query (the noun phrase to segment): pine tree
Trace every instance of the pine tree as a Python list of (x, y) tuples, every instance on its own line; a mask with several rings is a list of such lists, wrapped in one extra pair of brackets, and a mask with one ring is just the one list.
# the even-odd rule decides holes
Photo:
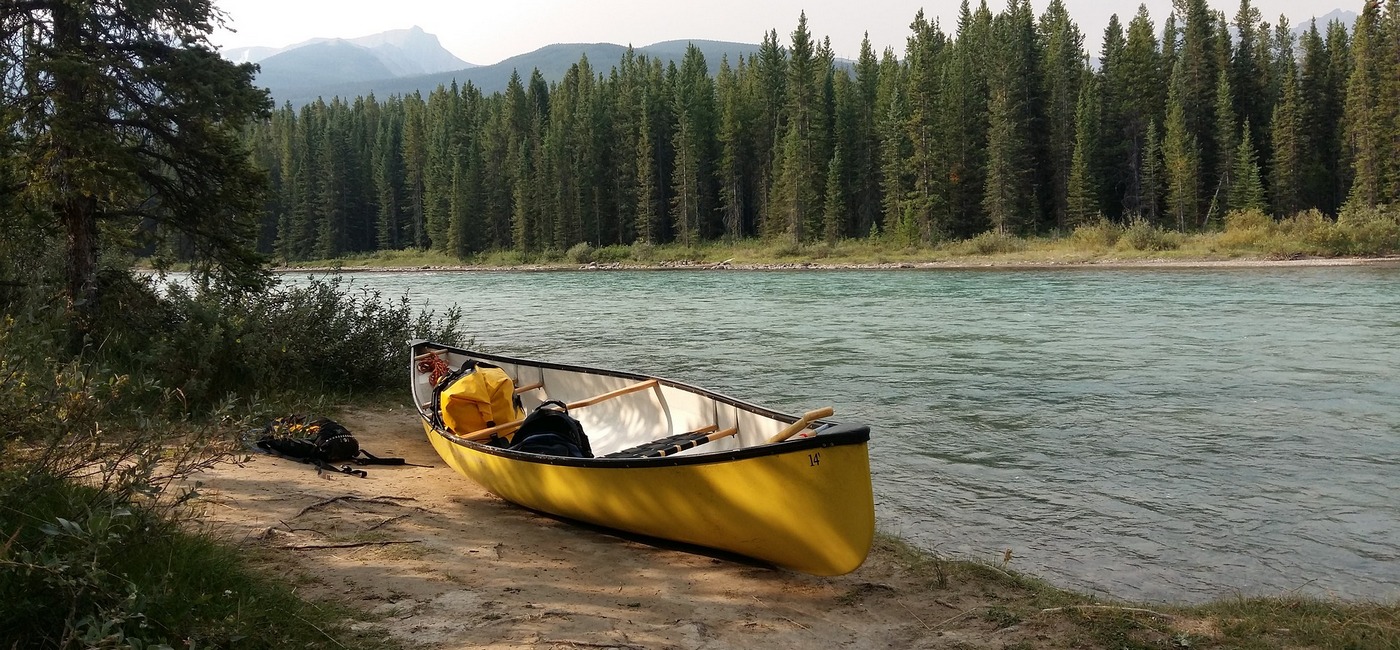
[(1241, 0), (1239, 8), (1234, 17), (1234, 23), (1238, 38), (1229, 69), (1229, 84), (1233, 93), (1233, 112), (1237, 119), (1250, 121), (1255, 129), (1251, 136), (1258, 143), (1270, 117), (1270, 103), (1265, 92), (1265, 83), (1269, 77), (1260, 64), (1265, 60), (1260, 51), (1259, 35), (1262, 18), (1260, 11), (1252, 5), (1250, 0)]
[(838, 144), (828, 165), (823, 211), (823, 239), (829, 245), (834, 245), (841, 239), (843, 227), (846, 218), (845, 211), (846, 198), (843, 191), (842, 178), (845, 166), (842, 149)]
[(1100, 99), (1098, 95), (1098, 81), (1092, 73), (1085, 71), (1077, 103), (1075, 121), (1075, 143), (1070, 169), (1067, 192), (1067, 219), (1065, 225), (1070, 228), (1090, 223), (1102, 215), (1099, 202), (1099, 183), (1093, 162), (1098, 154), (1100, 114)]
[(1383, 201), (1390, 204), (1400, 203), (1400, 0), (1387, 0), (1384, 18), (1379, 27), (1380, 40), (1376, 44), (1379, 55), (1377, 63), (1377, 120), (1382, 141), (1380, 147), (1385, 163), (1381, 170), (1380, 189)]
[(879, 136), (877, 128), (877, 101), (880, 83), (880, 64), (872, 48), (867, 34), (862, 42), (860, 55), (856, 65), (856, 73), (851, 101), (853, 117), (851, 140), (850, 170), (854, 204), (855, 234), (862, 235), (867, 233), (878, 220), (881, 212), (879, 165)]
[(711, 167), (715, 148), (715, 92), (703, 54), (692, 43), (685, 54), (676, 84), (675, 119), (677, 126), (672, 143), (676, 157), (672, 175), (672, 194), (671, 213), (681, 244), (688, 246), (697, 245), (704, 234), (702, 219), (713, 213), (714, 203), (711, 181), (713, 174)]
[(1059, 227), (1068, 225), (1069, 180), (1076, 141), (1076, 117), (1084, 66), (1084, 37), (1060, 0), (1051, 0), (1039, 22), (1038, 37), (1043, 44), (1044, 54), (1037, 74), (1044, 89), (1046, 140), (1045, 154), (1041, 157), (1042, 181), (1048, 192), (1044, 202), (1047, 222)]
[[(987, 57), (993, 44), (992, 35), (993, 18), (984, 1), (975, 13), (969, 11), (968, 3), (964, 0), (959, 15), (957, 40), (950, 48), (943, 78), (943, 115), (940, 129), (948, 150), (947, 189), (946, 211), (948, 215), (947, 230), (954, 237), (971, 237), (986, 228), (983, 200), (985, 189), (989, 97)], [(886, 203), (893, 201), (887, 192)]]
[(920, 10), (911, 26), (915, 34), (909, 39), (906, 55), (910, 75), (906, 83), (909, 115), (906, 127), (911, 148), (908, 164), (912, 183), (911, 191), (905, 198), (905, 210), (912, 213), (921, 242), (928, 243), (936, 239), (943, 228), (935, 209), (943, 198), (947, 164), (944, 159), (946, 153), (939, 127), (942, 100), (940, 82), (945, 65), (946, 38), (935, 22), (928, 22)]
[(1142, 161), (1142, 203), (1140, 209), (1135, 215), (1153, 224), (1160, 224), (1163, 220), (1161, 197), (1166, 171), (1163, 166), (1161, 141), (1155, 121), (1150, 121), (1148, 126), (1141, 156)]
[(1233, 170), (1234, 181), (1231, 185), (1227, 203), (1229, 211), (1258, 210), (1263, 211), (1266, 207), (1263, 187), (1260, 177), (1260, 169), (1247, 118), (1240, 134), (1240, 143), (1237, 147)]
[(252, 287), (262, 283), (261, 258), (254, 249), (263, 181), (237, 131), (245, 123), (267, 116), (271, 108), (265, 91), (253, 88), (254, 65), (236, 65), (221, 58), (207, 38), (221, 15), (209, 2), (179, 0), (132, 3), (109, 0), (33, 0), (0, 4), (0, 61), (5, 61), (0, 92), (5, 164), (27, 174), (21, 186), (5, 188), (6, 199), (26, 206), (25, 215), (64, 235), (66, 286), (62, 295), (69, 313), (74, 348), (95, 328), (101, 295), (97, 279), (99, 254), (117, 247), (102, 240), (103, 234), (158, 226), (154, 235), (172, 234), (190, 244), (197, 272), (211, 271)]
[(1234, 180), (1233, 170), (1235, 165), (1237, 142), (1239, 127), (1235, 118), (1233, 97), (1228, 70), (1222, 68), (1217, 76), (1215, 139), (1220, 153), (1217, 181), (1210, 203), (1209, 219), (1218, 220), (1224, 215)]
[(787, 80), (787, 127), (782, 150), (782, 162), (774, 191), (777, 214), (781, 215), (782, 232), (794, 242), (803, 241), (808, 235), (809, 223), (817, 220), (820, 214), (822, 169), (819, 154), (824, 127), (820, 90), (818, 59), (804, 13), (800, 15), (798, 27), (793, 33)]
[(1377, 3), (1367, 2), (1353, 29), (1351, 69), (1346, 88), (1346, 100), (1344, 110), (1345, 145), (1352, 172), (1352, 184), (1346, 205), (1353, 207), (1372, 207), (1383, 200), (1382, 186), (1384, 127), (1378, 107), (1382, 44), (1378, 41), (1380, 34), (1378, 23), (1379, 15)]
[(1103, 73), (1105, 105), (1104, 151), (1106, 163), (1102, 168), (1104, 176), (1111, 183), (1110, 204), (1127, 215), (1142, 215), (1147, 201), (1144, 179), (1147, 126), (1152, 123), (1161, 123), (1165, 101), (1165, 71), (1151, 19), (1144, 4), (1129, 24), (1127, 39), (1121, 55), (1112, 67), (1106, 67)]
[(1188, 65), (1185, 59), (1178, 59), (1168, 97), (1166, 130), (1162, 144), (1162, 151), (1167, 192), (1167, 214), (1175, 228), (1183, 231), (1194, 226), (1198, 220), (1201, 157), (1197, 139), (1189, 129), (1183, 97), (1186, 93), (1184, 68)]
[(1273, 138), (1273, 155), (1270, 168), (1269, 194), (1272, 200), (1273, 214), (1283, 218), (1303, 210), (1301, 195), (1303, 173), (1302, 124), (1300, 118), (1298, 91), (1295, 76), (1291, 70), (1282, 70), (1283, 98), (1274, 108), (1271, 121), (1271, 131)]
[(1035, 68), (1036, 56), (1033, 25), (1029, 4), (1024, 0), (1013, 0), (1006, 11), (996, 17), (994, 28), (998, 45), (992, 70), (990, 88), (987, 177), (983, 206), (994, 228), (1001, 233), (1024, 233), (1034, 226), (1037, 209), (1032, 184), (1034, 173), (1034, 119), (1038, 97), (1028, 90), (1025, 81)]

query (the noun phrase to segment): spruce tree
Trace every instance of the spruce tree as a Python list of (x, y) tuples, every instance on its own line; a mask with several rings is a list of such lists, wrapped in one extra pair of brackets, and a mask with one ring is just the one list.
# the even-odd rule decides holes
[(1169, 219), (1174, 227), (1182, 231), (1195, 227), (1198, 220), (1201, 157), (1197, 139), (1190, 130), (1186, 116), (1187, 111), (1183, 100), (1187, 87), (1184, 69), (1188, 64), (1186, 59), (1178, 59), (1168, 97), (1166, 128), (1162, 144), (1162, 152), (1167, 192), (1166, 206)]
[(1045, 154), (1040, 158), (1043, 182), (1048, 192), (1045, 203), (1048, 223), (1061, 227), (1068, 225), (1069, 178), (1076, 146), (1076, 129), (1080, 87), (1085, 69), (1083, 35), (1068, 14), (1062, 0), (1051, 0), (1039, 22), (1038, 37), (1043, 44), (1044, 52), (1037, 75), (1043, 88), (1046, 136)]
[(1099, 200), (1099, 183), (1093, 162), (1098, 154), (1100, 111), (1100, 102), (1098, 94), (1098, 81), (1092, 73), (1085, 71), (1085, 81), (1081, 85), (1076, 108), (1075, 125), (1075, 143), (1070, 169), (1067, 192), (1067, 218), (1065, 226), (1071, 228), (1090, 223), (1101, 215)]
[(1272, 200), (1273, 213), (1279, 217), (1287, 217), (1304, 209), (1301, 199), (1302, 195), (1303, 167), (1302, 126), (1299, 104), (1298, 92), (1295, 77), (1291, 70), (1284, 69), (1279, 72), (1283, 85), (1283, 97), (1273, 110), (1270, 130), (1273, 137), (1273, 155), (1270, 167), (1269, 195)]
[(1384, 126), (1378, 104), (1379, 98), (1380, 72), (1384, 65), (1380, 58), (1383, 45), (1380, 41), (1379, 14), (1377, 3), (1368, 2), (1354, 25), (1351, 47), (1351, 70), (1347, 81), (1344, 114), (1344, 146), (1351, 165), (1352, 183), (1347, 204), (1354, 207), (1372, 207), (1383, 201), (1382, 178), (1384, 162)]
[(1153, 224), (1162, 224), (1164, 216), (1162, 210), (1162, 189), (1166, 174), (1163, 166), (1161, 140), (1156, 122), (1151, 120), (1148, 125), (1141, 156), (1142, 161), (1142, 203), (1137, 216)]
[(1235, 118), (1233, 97), (1228, 70), (1222, 68), (1217, 76), (1215, 139), (1219, 150), (1219, 166), (1216, 183), (1210, 202), (1209, 219), (1219, 220), (1225, 212), (1234, 179), (1233, 171), (1235, 163), (1239, 126)]
[(1229, 211), (1258, 210), (1263, 211), (1266, 207), (1263, 186), (1260, 177), (1260, 169), (1247, 118), (1240, 134), (1240, 143), (1237, 147), (1232, 174), (1235, 180), (1231, 185), (1227, 203)]
[(996, 17), (994, 28), (997, 44), (991, 73), (986, 190), (982, 205), (997, 232), (1018, 234), (1028, 232), (1034, 225), (1038, 211), (1033, 187), (1036, 137), (1034, 120), (1038, 98), (1025, 82), (1036, 67), (1036, 49), (1030, 8), (1027, 0), (1012, 0), (1006, 11)]

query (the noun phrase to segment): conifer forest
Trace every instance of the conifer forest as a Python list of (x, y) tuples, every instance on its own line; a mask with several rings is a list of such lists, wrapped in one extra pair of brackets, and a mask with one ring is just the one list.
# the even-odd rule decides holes
[(271, 181), (258, 234), (258, 249), (285, 260), (328, 259), (354, 253), (416, 248), (464, 257), (486, 251), (561, 251), (577, 245), (682, 244), (750, 238), (797, 243), (897, 234), (905, 241), (928, 244), (990, 232), (1022, 235), (1065, 231), (1104, 219), (1189, 232), (1216, 229), (1230, 211), (1256, 209), (1280, 218), (1315, 209), (1330, 219), (1353, 209), (1400, 203), (1400, 0), (1368, 1), (1354, 25), (1313, 23), (1296, 39), (1288, 16), (1265, 17), (1246, 0), (1230, 16), (1200, 0), (1181, 0), (1159, 21), (1142, 6), (1125, 21), (1114, 16), (1094, 45), (1058, 0), (1037, 17), (1027, 0), (1012, 0), (1000, 14), (964, 1), (954, 26), (914, 16), (904, 51), (874, 52), (867, 39), (856, 62), (837, 60), (828, 42), (809, 33), (804, 14), (786, 39), (772, 29), (756, 55), (711, 63), (693, 46), (678, 64), (629, 52), (616, 62), (578, 61), (559, 82), (547, 82), (538, 71), (518, 71), (504, 92), (486, 95), (468, 83), (402, 96), (323, 99), (300, 107), (285, 105), (244, 132), (254, 156)]

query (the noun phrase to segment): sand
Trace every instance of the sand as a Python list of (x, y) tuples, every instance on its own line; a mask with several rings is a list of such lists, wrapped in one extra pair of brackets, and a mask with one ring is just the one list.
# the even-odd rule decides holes
[(236, 543), (254, 547), (271, 569), (292, 579), (299, 593), (315, 599), (342, 601), (355, 612), (349, 625), (362, 632), (385, 631), (413, 648), (775, 648), (1039, 648), (1075, 646), (1055, 616), (1035, 617), (1008, 627), (994, 613), (1023, 595), (992, 581), (955, 581), (938, 588), (927, 574), (911, 570), (888, 541), (880, 543), (862, 568), (835, 578), (806, 576), (729, 557), (668, 546), (552, 518), (502, 501), (446, 467), (428, 444), (414, 411), (406, 407), (355, 408), (337, 417), (375, 455), (398, 456), (425, 467), (366, 467), (368, 478), (318, 472), (310, 466), (259, 453), (202, 473), (205, 523)]

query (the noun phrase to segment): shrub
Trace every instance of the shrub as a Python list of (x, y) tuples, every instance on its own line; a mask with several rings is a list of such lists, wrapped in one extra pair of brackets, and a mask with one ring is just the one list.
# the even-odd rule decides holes
[(352, 287), (339, 276), (311, 278), (297, 284), (282, 284), (265, 293), (238, 292), (211, 286), (169, 284), (161, 294), (153, 279), (118, 273), (107, 285), (101, 344), (94, 357), (142, 381), (178, 391), (192, 408), (208, 407), (230, 394), (246, 396), (258, 393), (353, 393), (399, 387), (404, 378), (406, 341), (423, 337), (449, 343), (461, 343), (460, 312), (454, 309), (440, 315), (415, 308), (407, 295), (388, 300), (377, 291)]
[(1119, 248), (1125, 247), (1129, 249), (1143, 251), (1161, 251), (1178, 249), (1183, 238), (1180, 233), (1163, 230), (1141, 219), (1136, 219), (1125, 229), (1118, 243)]
[(1230, 211), (1225, 217), (1225, 228), (1227, 232), (1236, 231), (1268, 231), (1273, 225), (1273, 219), (1257, 208), (1249, 208), (1251, 209)]
[(602, 264), (607, 264), (623, 262), (630, 260), (633, 253), (632, 247), (618, 244), (614, 244), (596, 249), (593, 254), (593, 261)]
[(656, 245), (642, 240), (638, 240), (631, 245), (631, 254), (632, 258), (640, 262), (649, 262), (655, 260), (656, 250)]
[(1349, 254), (1360, 255), (1384, 255), (1400, 252), (1400, 206), (1380, 205), (1369, 208), (1351, 207), (1344, 208), (1338, 220), (1338, 225), (1346, 230), (1354, 243)]
[(594, 261), (594, 249), (588, 242), (579, 242), (568, 249), (564, 255), (564, 259), (573, 264), (586, 264)]
[(1077, 226), (1071, 234), (1069, 238), (1076, 246), (1093, 249), (1110, 249), (1114, 247), (1121, 236), (1123, 229), (1105, 219), (1101, 218), (1094, 222)]
[(1026, 249), (1026, 242), (1021, 238), (993, 230), (982, 233), (964, 242), (961, 247), (967, 254), (982, 255), (988, 255), (1020, 252)]

